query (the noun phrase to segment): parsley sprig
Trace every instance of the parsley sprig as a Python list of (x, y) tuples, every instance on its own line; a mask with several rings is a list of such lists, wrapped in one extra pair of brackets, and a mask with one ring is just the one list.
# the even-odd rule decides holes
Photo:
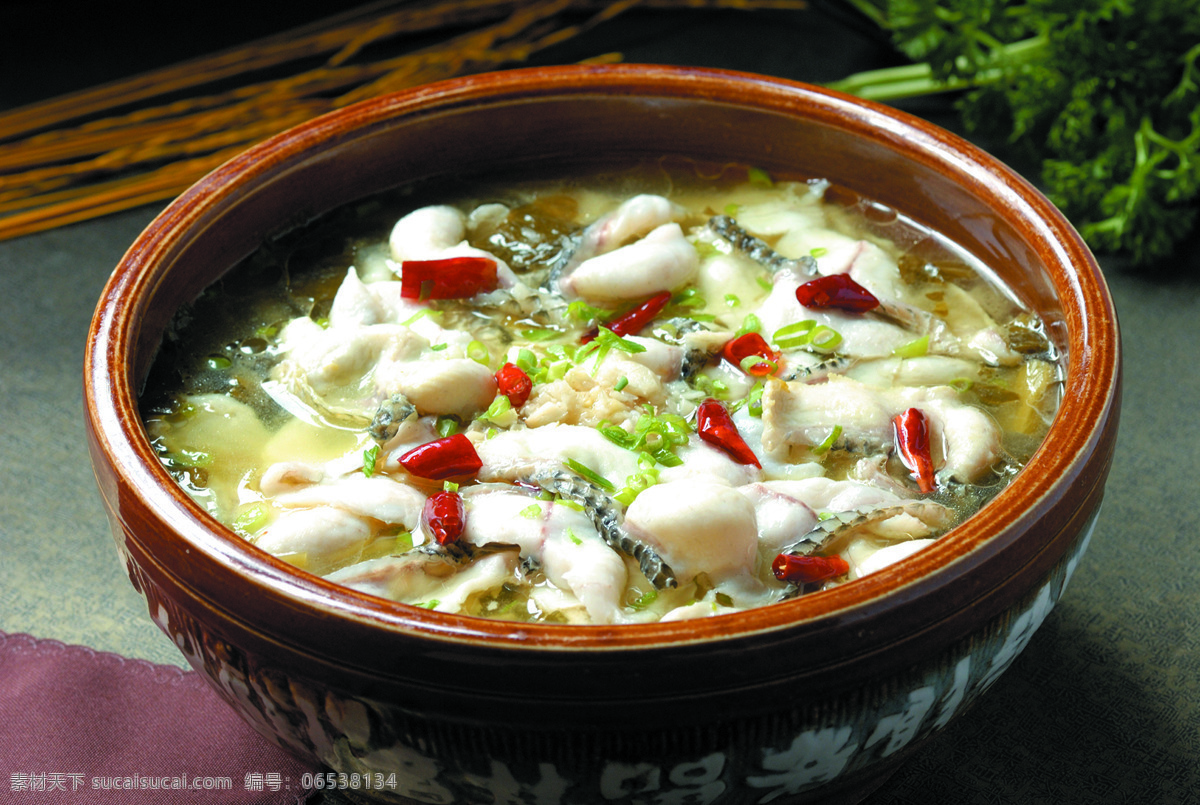
[(1043, 189), (1075, 225), (1093, 250), (1127, 255), (1136, 266), (1170, 257), (1194, 228), (1200, 208), (1200, 0), (911, 0), (846, 0), (890, 34), (895, 44), (914, 64), (857, 74), (830, 86), (868, 98), (885, 101), (949, 91), (963, 91), (956, 104), (968, 132), (1003, 137), (1040, 164)]

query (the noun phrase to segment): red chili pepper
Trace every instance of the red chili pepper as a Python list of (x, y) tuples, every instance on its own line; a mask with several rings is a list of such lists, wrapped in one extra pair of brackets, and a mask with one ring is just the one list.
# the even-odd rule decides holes
[(783, 581), (801, 584), (821, 581), (849, 573), (849, 565), (842, 557), (835, 555), (829, 557), (793, 555), (779, 553), (772, 563), (772, 570), (776, 578)]
[(823, 309), (834, 308), (850, 312), (865, 312), (873, 309), (879, 305), (879, 300), (845, 273), (822, 276), (800, 285), (796, 291), (796, 297), (800, 304), (806, 308)]
[(436, 299), (467, 298), (483, 292), (494, 290), (498, 287), (497, 266), (495, 261), (485, 257), (461, 256), (441, 259), (403, 261), (401, 268), (401, 296), (406, 299)]
[(935, 481), (928, 424), (924, 413), (916, 408), (910, 408), (892, 419), (896, 446), (904, 464), (910, 471), (922, 493), (933, 492)]
[(727, 453), (732, 459), (742, 464), (751, 464), (761, 468), (761, 464), (754, 453), (742, 438), (724, 406), (715, 399), (708, 399), (699, 406), (697, 414), (697, 432), (702, 439)]
[(764, 362), (751, 364), (744, 371), (753, 376), (762, 377), (773, 374), (778, 367), (777, 363), (782, 355), (778, 351), (772, 350), (764, 338), (756, 332), (750, 332), (731, 340), (725, 344), (722, 350), (723, 356), (732, 363), (740, 367), (745, 359), (754, 355), (764, 358)]
[(443, 480), (455, 477), (473, 474), (481, 468), (482, 463), (472, 443), (465, 435), (460, 433), (433, 441), (412, 449), (399, 458), (399, 462), (408, 472), (419, 477), (434, 480)]
[(524, 371), (512, 363), (505, 363), (495, 374), (499, 391), (507, 397), (512, 407), (517, 408), (521, 406), (527, 401), (532, 389), (532, 381)]
[(424, 530), (433, 536), (440, 546), (455, 542), (463, 533), (465, 525), (465, 509), (461, 495), (457, 492), (443, 491), (428, 497), (422, 509), (421, 520)]
[[(652, 297), (645, 302), (603, 326), (618, 336), (624, 336), (638, 333), (657, 316), (671, 300), (671, 292), (664, 291)], [(583, 336), (581, 342), (585, 344), (594, 339), (599, 333), (599, 327), (593, 329)]]

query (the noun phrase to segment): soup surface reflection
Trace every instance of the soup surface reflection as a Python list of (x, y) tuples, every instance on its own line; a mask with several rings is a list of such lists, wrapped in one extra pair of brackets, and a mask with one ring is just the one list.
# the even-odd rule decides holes
[(1009, 481), (1040, 443), (1058, 404), (1062, 364), (1039, 321), (975, 259), (895, 212), (818, 181), (783, 181), (752, 168), (665, 161), (573, 179), (409, 188), (350, 206), (270, 242), (175, 317), (141, 399), (146, 428), (168, 471), (210, 513), (256, 546), (305, 570), (373, 595), (442, 611), (523, 621), (609, 624), (693, 618), (756, 607), (853, 581), (918, 551), (975, 511)]

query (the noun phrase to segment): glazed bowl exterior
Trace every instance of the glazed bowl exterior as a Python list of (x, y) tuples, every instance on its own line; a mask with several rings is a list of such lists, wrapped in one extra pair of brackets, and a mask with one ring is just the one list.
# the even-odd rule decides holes
[[(351, 795), (391, 802), (736, 803), (856, 801), (882, 782), (906, 756), (962, 712), (1010, 665), (1058, 599), (1088, 542), (1113, 454), (1120, 395), (1120, 347), (1115, 313), (1096, 261), (1057, 210), (1021, 177), (965, 141), (916, 118), (814, 87), (753, 75), (698, 69), (624, 65), (527, 69), (465, 78), (378, 98), (313, 120), (251, 149), (201, 180), (159, 215), (124, 256), (103, 293), (90, 331), (84, 378), (89, 449), (121, 558), (155, 621), (232, 706), (267, 738), (346, 775)], [(267, 238), (342, 204), (410, 181), (526, 165), (541, 168), (610, 158), (676, 154), (759, 166), (774, 173), (826, 178), (943, 233), (991, 266), (1045, 321), (1067, 364), (1063, 403), (1045, 443), (1011, 485), (970, 519), (921, 553), (849, 585), (757, 610), (688, 622), (613, 626), (522, 625), (455, 616), (392, 603), (331, 584), (269, 556), (221, 526), (185, 495), (159, 463), (138, 417), (137, 395), (171, 315)]]

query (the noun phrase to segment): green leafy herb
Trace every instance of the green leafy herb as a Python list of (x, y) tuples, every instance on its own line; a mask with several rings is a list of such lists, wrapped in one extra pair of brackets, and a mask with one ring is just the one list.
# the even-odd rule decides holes
[(983, 0), (847, 0), (890, 34), (898, 48), (916, 64), (857, 74), (831, 86), (867, 98), (885, 101), (949, 91), (963, 91), (957, 102), (963, 125), (971, 132), (1004, 137), (1040, 164), (1043, 189), (1075, 225), (1093, 250), (1128, 255), (1136, 266), (1171, 256), (1194, 228), (1200, 211), (1200, 0)]

